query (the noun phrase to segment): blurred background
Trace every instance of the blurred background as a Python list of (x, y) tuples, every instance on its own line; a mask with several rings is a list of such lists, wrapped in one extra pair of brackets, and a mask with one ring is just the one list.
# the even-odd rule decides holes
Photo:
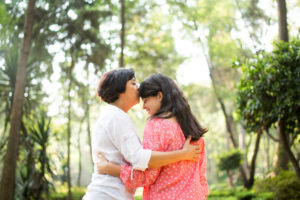
[[(1, 179), (0, 200), (21, 199), (81, 199), (89, 183), (93, 169), (91, 158), (91, 136), (94, 124), (101, 111), (103, 104), (96, 95), (96, 89), (100, 77), (104, 72), (122, 67), (135, 69), (136, 78), (139, 83), (152, 73), (163, 73), (176, 81), (186, 96), (193, 112), (201, 124), (209, 130), (205, 135), (207, 162), (207, 179), (210, 190), (209, 199), (235, 200), (240, 199), (300, 199), (300, 49), (300, 0), (126, 0), (70, 0), (62, 1), (40, 0), (0, 0), (0, 175)], [(141, 139), (147, 116), (140, 103), (129, 112)], [(136, 193), (136, 199), (142, 199), (141, 190)]]

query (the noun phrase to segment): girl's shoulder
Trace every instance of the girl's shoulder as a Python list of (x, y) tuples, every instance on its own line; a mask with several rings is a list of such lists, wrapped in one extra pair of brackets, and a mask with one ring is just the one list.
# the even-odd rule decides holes
[(156, 117), (157, 118), (152, 118), (147, 121), (147, 125), (150, 126), (166, 127), (168, 128), (172, 127), (176, 127), (177, 128), (181, 126), (175, 121), (171, 119), (158, 118)]

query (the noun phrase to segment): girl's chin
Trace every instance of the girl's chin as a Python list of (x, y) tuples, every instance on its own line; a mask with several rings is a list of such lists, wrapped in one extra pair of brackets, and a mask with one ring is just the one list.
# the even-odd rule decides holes
[(153, 116), (153, 113), (149, 112), (147, 112), (150, 117)]

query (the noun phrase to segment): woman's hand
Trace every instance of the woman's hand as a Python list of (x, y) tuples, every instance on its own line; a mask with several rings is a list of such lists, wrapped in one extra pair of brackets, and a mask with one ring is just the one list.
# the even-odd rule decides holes
[(197, 161), (199, 157), (201, 152), (202, 152), (202, 150), (199, 145), (192, 145), (190, 142), (192, 137), (190, 136), (189, 136), (186, 141), (184, 145), (182, 150), (186, 158), (186, 160)]
[(97, 153), (97, 156), (98, 160), (96, 164), (98, 174), (105, 174), (107, 173), (108, 163), (109, 163), (107, 159), (100, 153)]
[(96, 164), (98, 174), (105, 174), (110, 175), (116, 177), (120, 177), (120, 173), (121, 169), (120, 165), (111, 163), (100, 153), (97, 153), (97, 156), (98, 160)]

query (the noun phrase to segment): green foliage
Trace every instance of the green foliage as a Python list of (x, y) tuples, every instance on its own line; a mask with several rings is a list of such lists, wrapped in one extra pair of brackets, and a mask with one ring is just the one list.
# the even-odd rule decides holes
[[(51, 192), (49, 199), (50, 200), (67, 200), (68, 193), (66, 184), (63, 186), (57, 189), (57, 191), (55, 191)], [(84, 195), (86, 191), (86, 188), (84, 187), (73, 187), (71, 188), (72, 194), (72, 199), (75, 200), (81, 200)], [(142, 196), (135, 196), (134, 200), (142, 200)]]
[(238, 192), (235, 194), (238, 199), (239, 200), (251, 200), (255, 195), (253, 191), (246, 190)]
[(237, 200), (237, 198), (232, 196), (230, 197), (219, 197), (221, 196), (216, 197), (212, 197), (208, 196), (207, 199), (208, 200)]
[[(57, 189), (57, 191), (55, 191), (51, 192), (49, 199), (50, 200), (67, 200), (68, 194), (67, 185), (65, 185)], [(76, 187), (72, 187), (71, 189), (72, 195), (72, 199), (75, 200), (81, 200), (84, 195), (86, 191), (86, 188)]]
[(207, 199), (208, 200), (220, 200), (218, 199), (225, 200), (272, 200), (273, 198), (273, 193), (267, 192), (257, 192), (253, 190), (246, 190), (241, 187), (232, 188), (222, 187), (220, 188), (214, 188), (210, 189), (209, 195)]
[(133, 199), (138, 200), (142, 200), (142, 196), (135, 196), (135, 198)]
[(36, 120), (26, 120), (26, 124), (25, 127), (23, 121), (21, 140), (22, 148), (20, 149), (21, 167), (18, 168), (17, 184), (16, 189), (16, 198), (19, 199), (25, 198), (28, 199), (40, 199), (44, 195), (48, 195), (49, 188), (52, 186), (52, 179), (53, 175), (50, 164), (50, 156), (47, 152), (47, 148), (49, 145), (49, 141), (51, 133), (50, 124), (50, 120), (44, 111), (40, 113), (40, 114), (36, 116)]
[[(175, 42), (172, 36), (172, 25), (171, 27), (172, 16), (163, 14), (163, 13), (159, 5), (153, 4), (151, 6), (151, 10), (147, 10), (142, 13), (136, 13), (129, 22), (127, 34), (127, 39), (126, 43), (128, 47), (128, 52), (125, 56), (125, 63), (131, 63), (127, 66), (136, 70), (136, 77), (138, 81), (141, 81), (152, 73), (162, 73), (175, 79), (178, 66), (184, 61), (184, 57), (179, 55), (175, 48)], [(144, 5), (138, 5), (139, 6), (144, 7)]]
[(220, 170), (226, 170), (224, 171), (238, 169), (241, 164), (242, 158), (242, 154), (239, 149), (233, 149), (229, 151), (221, 154), (219, 157), (219, 161), (218, 166)]
[[(4, 122), (3, 137), (0, 138), (0, 155), (4, 151), (5, 145), (7, 138), (5, 134), (9, 125), (15, 86), (16, 80), (16, 76), (18, 65), (19, 53), (19, 49), (18, 42), (16, 41), (7, 47), (0, 47), (0, 51), (1, 49), (4, 63), (0, 68), (0, 103), (1, 101), (0, 110), (0, 115), (5, 115)], [(51, 70), (49, 70), (44, 68), (36, 67), (41, 63), (30, 56), (29, 58), (29, 62), (26, 69), (27, 77), (26, 75), (26, 80), (24, 97), (23, 110), (23, 114), (25, 117), (29, 115), (36, 109), (37, 109), (39, 104), (45, 96), (44, 92), (41, 91), (42, 85), (42, 79), (49, 75)]]
[(273, 192), (274, 194), (274, 200), (285, 200), (287, 199), (292, 200), (296, 200), (300, 199), (300, 182), (295, 173), (287, 171), (282, 171), (279, 175), (262, 180), (257, 180), (254, 186), (254, 190), (258, 193), (265, 192)]
[(261, 39), (264, 35), (265, 33), (264, 29), (265, 30), (270, 26), (271, 22), (271, 17), (266, 15), (265, 10), (259, 6), (260, 1), (239, 0), (235, 0), (237, 8), (242, 16), (243, 20), (247, 25), (247, 30), (251, 39), (252, 43), (251, 45), (254, 47), (256, 52), (261, 50), (264, 49), (264, 44), (263, 44)]
[(225, 196), (223, 197), (230, 196), (234, 196), (235, 192), (235, 190), (233, 189), (228, 189), (222, 188), (224, 189), (220, 189), (210, 190), (209, 195), (211, 197), (216, 197)]
[(286, 128), (288, 133), (299, 134), (300, 114), (300, 47), (300, 40), (294, 40), (289, 43), (280, 42), (275, 44), (275, 49), (270, 53), (259, 53), (256, 57), (242, 62), (237, 60), (234, 65), (242, 70), (243, 75), (238, 87), (238, 91), (236, 99), (238, 108), (237, 112), (242, 120), (244, 120), (249, 131), (256, 131), (259, 129), (267, 129), (280, 119), (285, 117), (286, 121)]
[(265, 192), (263, 193), (258, 193), (256, 197), (252, 198), (254, 200), (273, 200), (273, 196), (274, 196), (273, 192)]

